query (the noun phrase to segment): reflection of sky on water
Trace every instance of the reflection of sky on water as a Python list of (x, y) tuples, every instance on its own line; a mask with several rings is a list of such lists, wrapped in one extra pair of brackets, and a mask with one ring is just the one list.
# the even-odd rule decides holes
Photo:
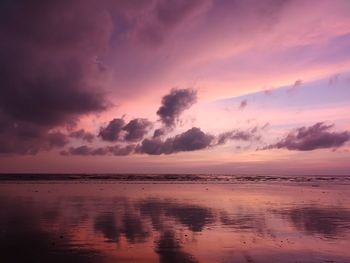
[(350, 210), (345, 208), (337, 207), (315, 207), (317, 206), (309, 207), (296, 207), (279, 211), (284, 217), (290, 220), (297, 230), (310, 235), (320, 235), (326, 238), (332, 238), (336, 239), (342, 236), (346, 233), (346, 230), (350, 229)]
[(168, 185), (147, 185), (135, 184), (128, 186), (121, 184), (100, 185), (96, 184), (79, 185), (67, 184), (9, 184), (0, 185), (0, 249), (2, 262), (168, 262), (268, 262), (272, 259), (287, 262), (298, 259), (302, 262), (321, 262), (325, 260), (333, 260), (337, 262), (345, 262), (350, 256), (346, 245), (350, 236), (350, 202), (344, 195), (349, 189), (328, 189), (327, 186), (305, 188), (296, 186), (254, 186), (194, 185), (190, 186)]

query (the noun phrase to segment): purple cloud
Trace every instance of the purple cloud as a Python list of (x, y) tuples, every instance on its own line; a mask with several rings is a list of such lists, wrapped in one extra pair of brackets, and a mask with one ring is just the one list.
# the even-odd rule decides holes
[(164, 141), (158, 138), (152, 139), (147, 139), (143, 140), (141, 144), (138, 148), (138, 153), (144, 153), (152, 155), (169, 154), (180, 152), (193, 151), (208, 148), (214, 140), (214, 136), (205, 133), (198, 128), (195, 127), (190, 129), (183, 133), (179, 134), (174, 137), (169, 138)]
[(138, 141), (142, 139), (147, 133), (152, 126), (152, 122), (148, 121), (150, 120), (139, 118), (131, 120), (128, 124), (126, 124), (123, 128), (123, 130), (126, 131), (125, 140), (128, 141)]
[(343, 145), (350, 140), (350, 131), (336, 132), (331, 132), (330, 129), (335, 125), (327, 125), (322, 122), (320, 122), (308, 127), (301, 127), (294, 130), (287, 134), (285, 138), (274, 144), (271, 144), (263, 149), (281, 148), (285, 148), (289, 150), (305, 151), (309, 151), (317, 149), (326, 148), (335, 148), (339, 147)]
[(78, 1), (59, 3), (40, 1), (35, 4), (20, 0), (1, 5), (1, 12), (2, 22), (0, 26), (0, 36), (2, 40), (0, 55), (0, 81), (1, 85), (0, 108), (3, 112), (16, 120), (25, 121), (43, 125), (55, 125), (70, 122), (73, 117), (92, 112), (104, 110), (107, 106), (102, 93), (96, 91), (94, 79), (103, 74), (92, 61), (92, 57), (100, 55), (107, 46), (110, 33), (106, 28), (107, 22), (102, 13), (94, 10), (92, 5), (86, 5), (82, 9)]
[(80, 116), (105, 110), (108, 104), (97, 80), (106, 74), (93, 62), (93, 58), (103, 54), (104, 50), (108, 47), (111, 30), (108, 18), (102, 10), (96, 9), (91, 5), (91, 1), (86, 5), (79, 1), (71, 1), (49, 2), (37, 0), (30, 2), (22, 0), (15, 0), (1, 3), (0, 14), (1, 19), (0, 28), (1, 47), (0, 52), (0, 119), (7, 124), (1, 127), (0, 135), (1, 152), (24, 154), (34, 154), (43, 149), (48, 149), (53, 146), (65, 145), (67, 139), (52, 133), (52, 130), (76, 123)]
[(297, 90), (295, 89), (302, 85), (303, 81), (300, 79), (299, 79), (295, 81), (293, 85), (289, 88), (288, 87), (287, 92), (291, 92), (295, 90)]
[(336, 74), (332, 76), (329, 78), (328, 84), (329, 86), (333, 86), (337, 84), (339, 82), (340, 74)]
[(153, 134), (153, 138), (158, 138), (164, 135), (166, 135), (167, 132), (166, 129), (162, 128), (158, 128), (160, 129), (156, 129)]
[(100, 129), (99, 136), (105, 141), (115, 142), (116, 141), (124, 141), (133, 142), (141, 140), (147, 133), (153, 125), (150, 121), (146, 119), (140, 118), (133, 119), (126, 124), (124, 120), (120, 118), (116, 118), (111, 120), (106, 127), (101, 127)]
[(90, 133), (91, 132), (87, 132), (83, 129), (79, 129), (81, 130), (74, 131), (70, 133), (70, 137), (72, 138), (79, 139), (86, 141), (90, 143), (93, 142), (94, 138), (95, 138), (94, 134)]
[(235, 130), (222, 133), (217, 136), (216, 140), (217, 140), (216, 144), (219, 145), (225, 144), (226, 143), (231, 140), (244, 141), (250, 141), (259, 140), (260, 138), (260, 136), (256, 134), (258, 130), (258, 127), (254, 127), (252, 130), (248, 131)]
[(120, 118), (116, 118), (112, 120), (111, 120), (106, 127), (101, 127), (99, 134), (99, 135), (102, 139), (103, 140), (113, 142), (121, 139), (121, 134), (123, 130), (125, 123), (126, 122), (122, 119)]
[(14, 154), (35, 154), (41, 151), (50, 150), (57, 147), (62, 147), (66, 145), (69, 141), (67, 135), (59, 131), (51, 131), (46, 127), (41, 127), (37, 125), (31, 123), (18, 121), (16, 122), (10, 117), (5, 117), (0, 115), (0, 154), (7, 154), (5, 155)]
[(243, 100), (240, 102), (239, 109), (242, 110), (246, 107), (248, 103), (247, 104), (247, 100)]
[(84, 145), (77, 147), (71, 147), (66, 151), (61, 151), (61, 155), (67, 156), (72, 155), (88, 156), (93, 155), (91, 156), (96, 156), (101, 155), (99, 156), (109, 155), (120, 156), (124, 156), (132, 154), (135, 148), (135, 144), (129, 144), (131, 145), (122, 146), (118, 145), (102, 147), (95, 148)]
[[(257, 131), (266, 129), (265, 125), (261, 127), (256, 126), (251, 129), (246, 131), (236, 130), (222, 133), (216, 136), (203, 132), (200, 128), (194, 127), (184, 132), (168, 138), (162, 139), (163, 134), (160, 129), (156, 129), (153, 136), (150, 138), (143, 139), (141, 143), (137, 145), (133, 144), (126, 144), (130, 141), (137, 141), (143, 138), (146, 130), (151, 123), (144, 119), (135, 119), (129, 122), (130, 126), (127, 125), (123, 126), (124, 122), (119, 119), (113, 119), (107, 127), (101, 130), (102, 132), (112, 136), (114, 141), (118, 141), (122, 144), (97, 148), (89, 147), (84, 145), (79, 147), (72, 147), (65, 151), (60, 152), (63, 155), (112, 155), (121, 156), (135, 154), (146, 154), (151, 155), (172, 154), (182, 152), (196, 151), (224, 144), (231, 140), (242, 141), (257, 141), (261, 138)], [(135, 135), (133, 135), (134, 140), (126, 139), (128, 135), (132, 135), (135, 130)], [(121, 134), (121, 132), (126, 130), (127, 133)], [(154, 135), (160, 131), (160, 133), (156, 136)], [(137, 130), (141, 128), (141, 132)], [(123, 128), (128, 127), (128, 129)]]
[(144, 12), (143, 16), (139, 19), (140, 21), (134, 29), (134, 33), (138, 42), (150, 47), (153, 47), (161, 45), (171, 33), (179, 27), (185, 21), (198, 11), (200, 11), (204, 9), (208, 2), (209, 1), (197, 0), (193, 0), (189, 1), (185, 0), (159, 0), (148, 12)]
[(183, 111), (191, 107), (197, 100), (197, 91), (190, 89), (172, 89), (170, 93), (162, 98), (162, 106), (158, 109), (157, 114), (160, 118), (161, 122), (168, 128), (173, 128), (178, 120)]

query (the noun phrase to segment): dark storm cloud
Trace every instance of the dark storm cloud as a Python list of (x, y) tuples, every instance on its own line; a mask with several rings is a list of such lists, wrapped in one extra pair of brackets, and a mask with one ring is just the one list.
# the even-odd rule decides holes
[(106, 108), (106, 103), (101, 93), (96, 92), (96, 84), (92, 80), (100, 74), (99, 70), (93, 62), (93, 58), (101, 54), (108, 44), (110, 23), (107, 16), (90, 5), (81, 5), (80, 1), (70, 1), (50, 2), (37, 0), (33, 2), (17, 0), (1, 3), (1, 14), (0, 33), (1, 39), (0, 58), (2, 62), (0, 66), (0, 80), (1, 86), (0, 107), (4, 113), (15, 119), (39, 124), (52, 125), (65, 123), (73, 117), (78, 115), (102, 110)]
[(95, 138), (94, 134), (90, 133), (91, 132), (87, 132), (83, 129), (81, 129), (70, 133), (70, 137), (77, 139), (80, 139), (91, 143), (94, 139)]
[(335, 148), (339, 147), (343, 145), (350, 140), (350, 131), (336, 132), (331, 132), (330, 129), (335, 125), (327, 125), (322, 122), (320, 122), (308, 127), (301, 127), (288, 133), (286, 137), (278, 142), (270, 145), (263, 149), (281, 148), (285, 148), (289, 150), (305, 151), (309, 151), (317, 149), (326, 148)]
[(105, 99), (101, 87), (100, 80), (105, 74), (94, 62), (99, 55), (103, 54), (108, 45), (112, 26), (107, 13), (91, 4), (93, 1), (82, 1), (78, 0), (70, 1), (46, 1), (38, 0), (30, 1), (15, 0), (11, 1), (1, 1), (0, 6), (0, 99), (0, 114), (2, 119), (6, 119), (6, 124), (1, 126), (1, 152), (23, 154), (33, 154), (43, 149), (64, 145), (67, 140), (64, 136), (50, 132), (58, 127), (75, 124), (81, 115), (102, 111), (107, 108), (108, 104)]
[(18, 121), (14, 121), (11, 117), (2, 115), (0, 111), (0, 154), (35, 154), (42, 150), (50, 150), (56, 147), (62, 147), (68, 143), (68, 137), (63, 133), (59, 131), (53, 131), (46, 127), (42, 127), (32, 123), (28, 122)]
[(191, 107), (197, 100), (197, 91), (190, 89), (173, 89), (169, 94), (165, 95), (162, 99), (162, 106), (158, 109), (157, 114), (160, 118), (161, 122), (167, 127), (170, 128), (174, 127), (179, 118), (183, 111)]
[(146, 119), (145, 119), (137, 118), (139, 119), (134, 119), (132, 120), (122, 128), (124, 129), (122, 130), (126, 131), (125, 140), (128, 141), (138, 141), (142, 139), (147, 133), (152, 126), (152, 123)]
[(177, 153), (175, 152), (193, 151), (208, 148), (214, 140), (214, 136), (205, 133), (198, 128), (195, 127), (190, 129), (183, 133), (177, 135), (173, 137), (168, 138), (164, 141), (158, 138), (151, 139), (147, 139), (143, 140), (141, 144), (137, 150), (140, 153), (144, 153), (152, 155), (168, 154)]
[(119, 118), (114, 118), (116, 119), (111, 120), (106, 127), (102, 127), (100, 130), (99, 135), (103, 140), (107, 141), (111, 141), (111, 142), (119, 140), (121, 137), (121, 133), (125, 124), (125, 122), (124, 120)]

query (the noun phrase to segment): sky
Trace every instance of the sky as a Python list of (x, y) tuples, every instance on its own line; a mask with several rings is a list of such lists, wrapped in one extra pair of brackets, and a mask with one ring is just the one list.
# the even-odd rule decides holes
[(192, 173), (306, 175), (350, 175), (350, 2), (346, 0), (243, 0), (79, 0), (43, 1), (8, 0), (0, 2), (0, 172), (61, 173)]

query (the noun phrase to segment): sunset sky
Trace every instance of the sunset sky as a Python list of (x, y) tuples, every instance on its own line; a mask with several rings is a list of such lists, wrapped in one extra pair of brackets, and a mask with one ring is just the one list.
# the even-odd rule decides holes
[(332, 0), (241, 0), (63, 0), (59, 1), (35, 0), (13, 0), (0, 2), (0, 172), (115, 173), (212, 173), (239, 174), (307, 174), (350, 175), (350, 1)]

